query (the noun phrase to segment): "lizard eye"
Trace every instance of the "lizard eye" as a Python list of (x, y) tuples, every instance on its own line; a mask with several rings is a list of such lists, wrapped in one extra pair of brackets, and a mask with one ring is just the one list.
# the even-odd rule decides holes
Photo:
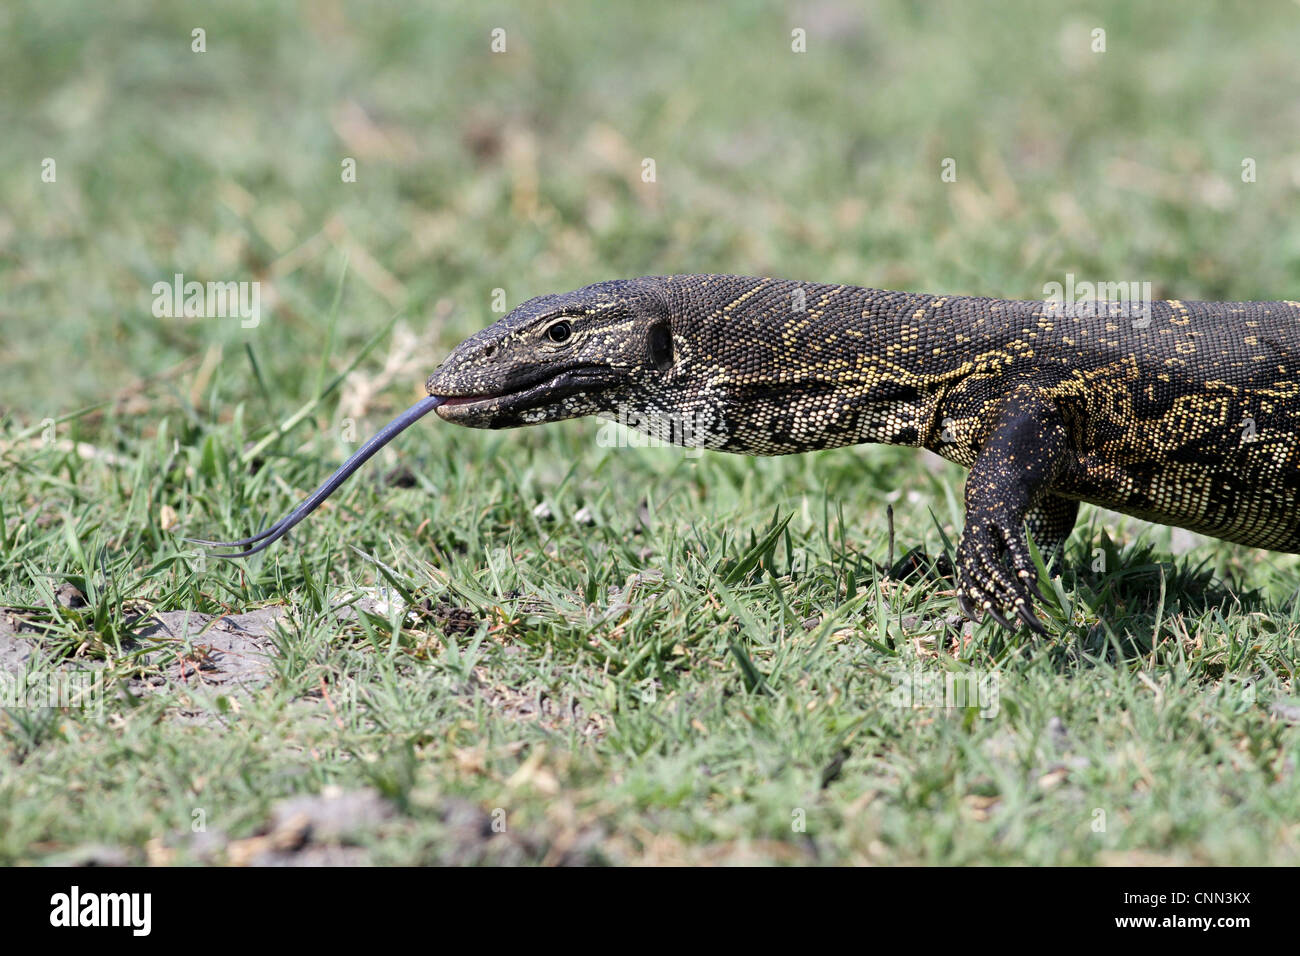
[(547, 328), (545, 332), (546, 337), (552, 342), (557, 343), (562, 343), (570, 338), (572, 331), (571, 324), (563, 319), (554, 323)]

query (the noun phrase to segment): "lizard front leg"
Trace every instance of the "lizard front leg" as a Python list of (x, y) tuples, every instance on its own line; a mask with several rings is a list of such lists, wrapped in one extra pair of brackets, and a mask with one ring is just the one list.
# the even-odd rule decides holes
[[(1067, 430), (1057, 406), (1031, 387), (1023, 386), (1010, 393), (995, 412), (986, 432), (987, 436), (972, 468), (965, 489), (966, 521), (957, 552), (958, 601), (964, 612), (974, 620), (981, 609), (1009, 629), (1012, 613), (1033, 630), (1046, 634), (1046, 629), (1032, 612), (1034, 595), (1043, 600), (1034, 583), (1036, 576), (1025, 536), (1026, 517), (1043, 515), (1043, 505), (1055, 504), (1048, 490), (1067, 462), (1069, 451)], [(1072, 520), (1075, 509), (1051, 508), (1060, 526), (1068, 513)]]

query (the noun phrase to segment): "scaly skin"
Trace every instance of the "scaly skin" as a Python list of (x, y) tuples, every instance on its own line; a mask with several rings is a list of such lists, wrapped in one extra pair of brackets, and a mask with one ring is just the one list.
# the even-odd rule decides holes
[(869, 442), (923, 446), (972, 470), (965, 491), (967, 519), (958, 550), (958, 585), (968, 615), (981, 608), (1005, 625), (1012, 616), (1041, 631), (1031, 611), (1034, 574), (1025, 538), (1026, 525), (1045, 552), (1059, 547), (1073, 526), (1080, 501), (1256, 547), (1300, 553), (1300, 302), (1153, 302), (1149, 319), (1064, 313), (1043, 302), (916, 294), (723, 275), (696, 275), (619, 280), (531, 300), (459, 346), (427, 382), (428, 393), (446, 399), (435, 411), (448, 422), (496, 429), (588, 415), (616, 418), (679, 443), (750, 455), (789, 454)]

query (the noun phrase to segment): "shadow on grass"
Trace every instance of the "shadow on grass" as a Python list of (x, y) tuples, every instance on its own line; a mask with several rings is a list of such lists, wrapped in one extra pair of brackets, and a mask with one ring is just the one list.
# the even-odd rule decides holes
[(1150, 655), (1155, 645), (1158, 657), (1164, 653), (1168, 640), (1159, 641), (1157, 631), (1174, 618), (1182, 618), (1193, 638), (1203, 625), (1217, 625), (1225, 630), (1258, 626), (1272, 609), (1261, 589), (1240, 587), (1219, 577), (1208, 566), (1210, 558), (1197, 559), (1194, 554), (1172, 556), (1147, 543), (1121, 550), (1104, 534), (1099, 549), (1091, 553), (1076, 550), (1061, 571), (1061, 583), (1089, 612), (1086, 617), (1094, 620), (1078, 649), (1097, 657), (1128, 659)]

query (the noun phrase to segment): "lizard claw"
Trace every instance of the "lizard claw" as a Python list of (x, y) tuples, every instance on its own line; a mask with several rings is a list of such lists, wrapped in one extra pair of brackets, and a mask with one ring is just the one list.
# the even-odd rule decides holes
[(1016, 606), (1016, 614), (1024, 624), (1037, 633), (1043, 636), (1047, 636), (1049, 632), (1047, 628), (1033, 612), (1024, 603)]
[(1004, 616), (990, 603), (984, 609), (987, 614), (1001, 626), (1009, 630), (1014, 630), (1013, 626), (1008, 619)]

